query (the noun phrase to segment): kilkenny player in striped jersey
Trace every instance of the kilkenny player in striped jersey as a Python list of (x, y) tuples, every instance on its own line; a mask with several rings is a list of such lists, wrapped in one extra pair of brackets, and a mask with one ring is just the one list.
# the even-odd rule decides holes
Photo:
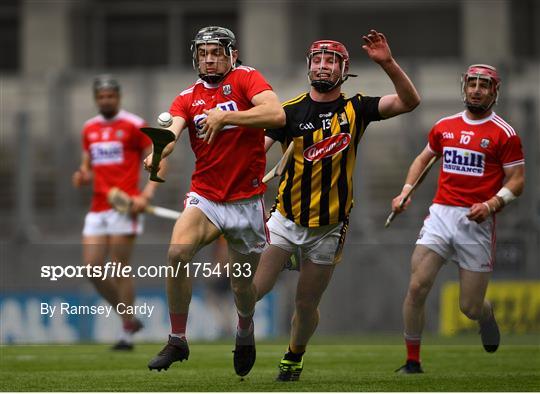
[(303, 357), (308, 341), (316, 329), (319, 319), (318, 304), (332, 276), (335, 265), (339, 262), (348, 222), (348, 216), (353, 204), (353, 174), (358, 144), (369, 122), (388, 118), (413, 110), (419, 103), (420, 99), (415, 87), (393, 58), (385, 37), (373, 29), (364, 38), (363, 48), (371, 59), (380, 65), (390, 78), (395, 88), (395, 93), (379, 97), (370, 97), (357, 94), (347, 99), (341, 92), (341, 85), (349, 76), (349, 55), (345, 46), (340, 42), (328, 40), (317, 41), (312, 44), (307, 55), (308, 65), (308, 74), (311, 84), (309, 91), (285, 103), (286, 124), (283, 128), (267, 130), (265, 141), (267, 151), (276, 140), (286, 147), (290, 142), (294, 142), (294, 156), (281, 179), (275, 205), (268, 223), (271, 244), (263, 253), (254, 280), (259, 299), (270, 291), (283, 267), (293, 254), (301, 256), (301, 266), (288, 351), (280, 362), (278, 380), (289, 381), (298, 379), (303, 368)]

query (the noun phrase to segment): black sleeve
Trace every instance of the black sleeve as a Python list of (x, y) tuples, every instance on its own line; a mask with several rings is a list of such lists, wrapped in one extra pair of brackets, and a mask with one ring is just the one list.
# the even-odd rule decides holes
[(266, 129), (265, 131), (265, 135), (275, 141), (279, 141), (281, 144), (285, 143), (286, 135), (286, 129), (285, 131), (286, 125), (285, 127), (276, 129)]
[(362, 119), (365, 126), (366, 126), (372, 121), (379, 121), (383, 119), (380, 114), (378, 108), (380, 97), (363, 96), (359, 94), (356, 96), (358, 99), (358, 107), (356, 108), (358, 120)]
[(285, 143), (288, 135), (287, 131), (289, 126), (289, 115), (286, 107), (284, 109), (286, 116), (286, 123), (283, 127), (274, 129), (266, 129), (265, 131), (265, 135), (270, 138), (283, 144)]

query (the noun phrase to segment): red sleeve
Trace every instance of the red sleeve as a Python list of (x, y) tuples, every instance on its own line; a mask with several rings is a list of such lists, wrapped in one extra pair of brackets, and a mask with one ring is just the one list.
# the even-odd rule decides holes
[(85, 128), (82, 130), (81, 137), (83, 151), (88, 152), (89, 148), (89, 142), (87, 136), (86, 128)]
[(442, 147), (440, 141), (440, 133), (435, 125), (431, 130), (429, 133), (428, 138), (428, 147), (434, 154), (441, 155), (442, 153)]
[(240, 79), (243, 83), (244, 91), (250, 102), (254, 96), (264, 91), (269, 90), (273, 90), (271, 86), (262, 75), (260, 72), (255, 69), (250, 70), (252, 71), (247, 72), (245, 78)]
[(170, 112), (172, 116), (179, 116), (186, 120), (186, 123), (189, 119), (189, 113), (187, 109), (188, 107), (186, 104), (187, 99), (189, 95), (190, 94), (187, 94), (183, 95), (179, 95), (175, 98), (170, 107), (169, 112)]
[(504, 167), (510, 167), (514, 165), (522, 164), (524, 161), (524, 157), (520, 138), (517, 135), (513, 135), (506, 139), (505, 143), (501, 146), (500, 157), (501, 162)]

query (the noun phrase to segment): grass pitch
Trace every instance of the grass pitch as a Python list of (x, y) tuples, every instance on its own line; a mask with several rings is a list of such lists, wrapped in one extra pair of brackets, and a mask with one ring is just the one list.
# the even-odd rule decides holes
[(392, 372), (403, 363), (406, 353), (400, 339), (385, 340), (364, 338), (360, 340), (348, 339), (318, 341), (310, 346), (305, 358), (304, 370), (300, 382), (275, 382), (278, 363), (285, 349), (286, 340), (275, 343), (259, 343), (257, 349), (257, 361), (251, 373), (243, 380), (235, 375), (232, 364), (232, 344), (190, 343), (191, 354), (189, 361), (175, 364), (166, 372), (149, 371), (146, 365), (163, 344), (141, 344), (131, 353), (112, 352), (107, 345), (60, 345), (0, 346), (0, 391), (267, 391), (490, 391), (540, 391), (540, 349), (538, 337), (505, 341), (495, 354), (486, 354), (479, 343), (479, 337), (468, 340), (448, 340), (426, 339), (422, 349), (425, 374), (405, 376)]

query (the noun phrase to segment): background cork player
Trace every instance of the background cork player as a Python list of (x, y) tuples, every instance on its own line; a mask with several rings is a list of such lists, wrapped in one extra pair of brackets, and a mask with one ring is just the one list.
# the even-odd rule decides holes
[(462, 77), (462, 93), (466, 111), (438, 120), (429, 133), (427, 146), (415, 159), (409, 169), (402, 192), (392, 202), (392, 209), (399, 213), (411, 203), (409, 199), (402, 210), (398, 204), (432, 157), (438, 156), (442, 158), (437, 191), (428, 215), (420, 232), (411, 260), (411, 276), (408, 290), (403, 306), (404, 334), (407, 351), (406, 364), (397, 370), (402, 373), (422, 373), (420, 354), (421, 337), (424, 324), (424, 307), (427, 296), (439, 271), (446, 261), (453, 261), (459, 268), (460, 295), (459, 300), (460, 309), (469, 318), (478, 322), (483, 346), (487, 352), (495, 352), (499, 346), (500, 335), (491, 304), (484, 298), (495, 260), (495, 215), (522, 193), (524, 185), (524, 159), (520, 139), (513, 128), (492, 110), (498, 96), (501, 80), (496, 69), (490, 65), (476, 64), (469, 67)]
[[(149, 181), (141, 192), (138, 187), (141, 161), (151, 150), (151, 141), (138, 129), (146, 124), (141, 117), (120, 108), (120, 85), (116, 79), (109, 75), (100, 75), (93, 82), (93, 93), (99, 114), (86, 122), (82, 134), (82, 160), (79, 168), (73, 175), (72, 181), (76, 188), (93, 182), (93, 194), (90, 210), (85, 218), (82, 240), (83, 246), (83, 264), (103, 265), (107, 259), (126, 265), (130, 263), (131, 254), (136, 237), (143, 232), (142, 212), (154, 195), (157, 183)], [(93, 284), (103, 298), (116, 308), (118, 302), (133, 306), (135, 295), (133, 278), (90, 278)], [(142, 323), (131, 314), (122, 314), (123, 332), (119, 342), (112, 347), (116, 350), (133, 350), (133, 334), (142, 329)], [(113, 210), (107, 201), (107, 192), (113, 187), (117, 187), (132, 197), (133, 203), (129, 214), (123, 214)]]

